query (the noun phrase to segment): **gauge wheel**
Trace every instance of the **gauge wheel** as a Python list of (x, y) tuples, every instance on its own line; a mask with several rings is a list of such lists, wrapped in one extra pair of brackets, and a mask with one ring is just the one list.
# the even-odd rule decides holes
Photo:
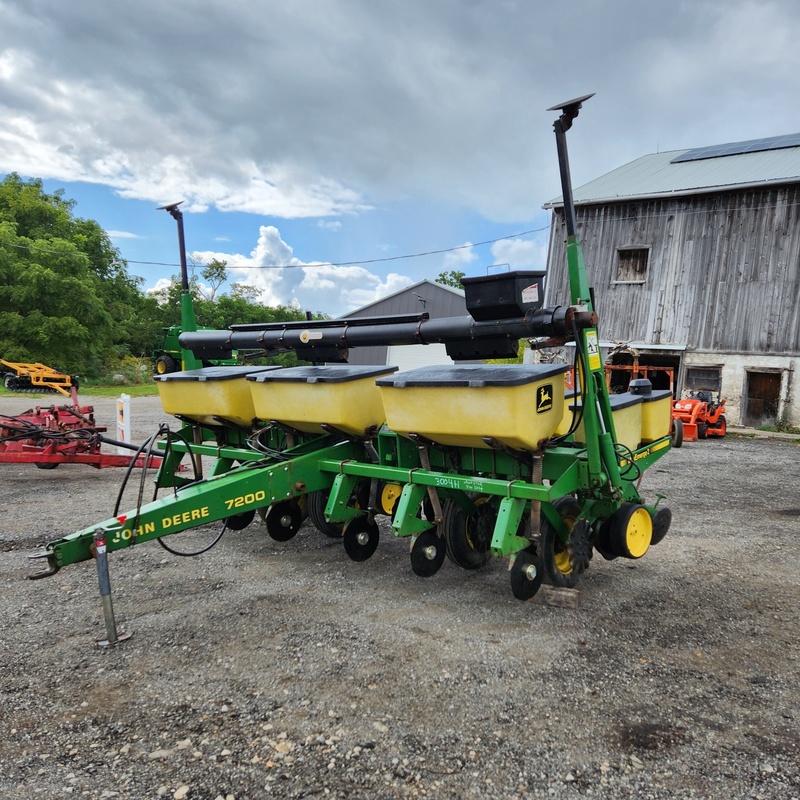
[(163, 355), (158, 357), (155, 367), (156, 369), (156, 373), (160, 375), (167, 374), (178, 371), (178, 362), (171, 355)]
[(335, 523), (327, 521), (324, 513), (329, 497), (329, 492), (325, 490), (318, 490), (310, 493), (307, 497), (307, 510), (308, 516), (312, 523), (320, 532), (329, 537), (334, 538), (342, 538), (344, 523)]
[(446, 552), (446, 546), (444, 540), (433, 530), (425, 530), (415, 538), (411, 550), (411, 563), (413, 572), (420, 577), (429, 577), (435, 574), (443, 564)]
[(45, 470), (51, 470), (55, 469), (59, 466), (59, 462), (35, 462), (35, 466), (40, 469)]
[[(580, 575), (573, 567), (570, 561), (568, 542), (563, 541), (554, 527), (544, 515), (540, 524), (541, 542), (541, 561), (545, 579), (554, 587), (573, 588), (578, 582)], [(574, 497), (568, 495), (557, 499), (552, 503), (555, 509), (563, 519), (569, 535), (582, 509), (580, 505)]]
[(446, 553), (450, 560), (458, 566), (468, 570), (474, 570), (486, 563), (490, 556), (490, 547), (497, 515), (493, 506), (483, 497), (476, 500), (476, 509), (469, 516), (462, 506), (452, 500), (447, 500), (444, 506), (441, 527), (446, 547)]
[(379, 542), (379, 530), (377, 525), (374, 521), (370, 521), (366, 514), (347, 521), (344, 527), (342, 539), (345, 552), (352, 561), (361, 562), (370, 558), (376, 550)]
[(512, 592), (517, 599), (525, 601), (534, 596), (541, 586), (543, 579), (543, 572), (536, 547), (532, 545), (516, 554), (510, 575)]
[(268, 534), (273, 540), (282, 542), (287, 541), (294, 537), (302, 525), (303, 519), (303, 513), (296, 500), (290, 499), (271, 505), (267, 513), (265, 519)]
[(679, 419), (674, 419), (673, 421), (671, 435), (671, 446), (676, 449), (682, 446), (684, 438), (684, 434), (683, 421)]
[(10, 373), (6, 373), (3, 378), (3, 385), (6, 390), (15, 390), (18, 386), (18, 381), (17, 376)]
[[(610, 518), (608, 522), (608, 541), (612, 552), (627, 558), (637, 559), (644, 555), (649, 548), (653, 538), (654, 521), (645, 507), (634, 503), (624, 503)], [(665, 530), (661, 535), (665, 535)]]

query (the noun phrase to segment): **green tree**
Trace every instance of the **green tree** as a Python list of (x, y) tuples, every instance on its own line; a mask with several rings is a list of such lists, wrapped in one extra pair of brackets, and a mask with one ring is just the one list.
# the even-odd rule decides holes
[(465, 271), (450, 270), (448, 271), (443, 271), (436, 277), (435, 282), (445, 285), (451, 286), (456, 288), (463, 289), (461, 282), (461, 278), (465, 277)]
[(109, 359), (128, 353), (144, 299), (139, 288), (141, 279), (128, 276), (126, 264), (101, 227), (94, 221), (74, 218), (73, 213), (74, 202), (63, 198), (63, 191), (46, 194), (40, 179), (26, 181), (13, 172), (0, 183), (0, 356), (11, 361), (39, 361), (67, 372), (88, 375), (98, 374)]
[(227, 262), (223, 260), (213, 259), (201, 270), (201, 277), (210, 285), (210, 292), (206, 299), (213, 301), (220, 286), (226, 282), (228, 277), (227, 270)]

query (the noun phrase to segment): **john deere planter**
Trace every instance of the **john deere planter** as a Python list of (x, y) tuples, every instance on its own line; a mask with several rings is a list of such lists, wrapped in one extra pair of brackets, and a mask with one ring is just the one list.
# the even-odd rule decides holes
[[(574, 587), (596, 552), (605, 558), (641, 558), (669, 529), (670, 510), (644, 500), (636, 487), (643, 472), (670, 449), (671, 400), (638, 384), (635, 392), (609, 399), (599, 347), (598, 322), (576, 232), (565, 135), (587, 96), (550, 109), (560, 112), (555, 127), (564, 198), (571, 305), (543, 308), (544, 273), (514, 272), (464, 280), (467, 316), (433, 320), (424, 315), (236, 326), (224, 331), (191, 330), (180, 335), (180, 345), (200, 363), (229, 357), (232, 351), (293, 352), (312, 366), (290, 368), (206, 367), (156, 376), (164, 410), (181, 420), (183, 428), (159, 444), (163, 460), (155, 483), (174, 490), (165, 498), (143, 504), (49, 543), (37, 556), (47, 563), (35, 578), (94, 556), (100, 530), (107, 552), (167, 537), (216, 520), (240, 530), (260, 514), (269, 535), (282, 542), (293, 538), (307, 517), (325, 535), (341, 538), (344, 551), (354, 562), (371, 558), (383, 532), (410, 540), (410, 569), (423, 578), (433, 577), (446, 558), (462, 569), (474, 570), (492, 558), (509, 559), (511, 591), (522, 600), (530, 598), (544, 580), (558, 587)], [(362, 367), (346, 364), (349, 350), (360, 346), (443, 343), (455, 364), (400, 372), (393, 366)], [(475, 364), (516, 355), (520, 339), (531, 339), (536, 349), (574, 344), (575, 364)], [(182, 463), (198, 463), (200, 455), (211, 467), (199, 478), (177, 468)]]

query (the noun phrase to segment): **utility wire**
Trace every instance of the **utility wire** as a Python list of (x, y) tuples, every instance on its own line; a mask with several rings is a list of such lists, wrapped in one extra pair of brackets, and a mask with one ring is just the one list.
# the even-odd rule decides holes
[[(226, 265), (226, 269), (284, 269), (326, 267), (338, 267), (355, 266), (418, 258), (432, 255), (436, 255), (494, 243), (505, 240), (521, 237), (548, 230), (551, 225), (479, 242), (410, 254), (362, 260), (337, 262), (306, 263), (282, 265)], [(79, 256), (87, 257), (84, 253), (77, 252), (61, 251), (29, 245), (16, 244), (0, 241), (0, 245), (26, 250), (58, 255)], [(161, 262), (124, 259), (129, 264), (169, 267), (181, 267), (180, 263)]]
[[(447, 253), (522, 237), (551, 229), (551, 224), (538, 228), (479, 242), (403, 255), (351, 261), (307, 263), (280, 265), (226, 265), (228, 269), (246, 270), (251, 269), (286, 269), (357, 266), (411, 259)], [(57, 255), (89, 258), (85, 253), (79, 252), (62, 251), (34, 246), (0, 242), (2, 246)], [(723, 222), (730, 224), (728, 217), (731, 212), (736, 213), (737, 209), (730, 209), (723, 207), (712, 209), (699, 207), (692, 209), (682, 209), (680, 213), (686, 216), (693, 215), (722, 214), (726, 217)], [(146, 261), (123, 259), (127, 264), (179, 268), (181, 263)], [(646, 214), (648, 219), (666, 218), (675, 214), (675, 209)], [(635, 213), (629, 216), (611, 217), (614, 222), (622, 222), (639, 219), (639, 214)], [(758, 203), (747, 210), (774, 210), (774, 206), (767, 203)], [(782, 205), (787, 208), (797, 207), (800, 203), (789, 202)], [(607, 209), (601, 212), (601, 218), (605, 217)]]

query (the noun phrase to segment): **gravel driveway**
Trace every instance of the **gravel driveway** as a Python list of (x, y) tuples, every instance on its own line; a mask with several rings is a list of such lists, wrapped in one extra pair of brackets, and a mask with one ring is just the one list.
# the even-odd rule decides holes
[[(259, 519), (198, 558), (177, 558), (153, 542), (109, 556), (117, 624), (134, 635), (115, 649), (95, 646), (106, 634), (93, 563), (72, 566), (43, 581), (28, 581), (27, 555), (48, 540), (109, 517), (125, 470), (65, 465), (51, 471), (0, 463), (0, 560), (2, 707), (0, 796), (10, 798), (226, 798), (599, 798), (800, 798), (800, 447), (795, 441), (733, 437), (686, 444), (649, 469), (641, 488), (648, 499), (663, 492), (675, 518), (668, 537), (639, 561), (603, 561), (597, 554), (582, 580), (579, 610), (515, 601), (504, 562), (496, 561), (473, 573), (448, 563), (432, 579), (417, 578), (409, 567), (408, 544), (384, 534), (376, 555), (362, 564), (348, 560), (340, 544), (307, 526), (289, 543), (270, 540)], [(156, 397), (132, 399), (133, 439), (140, 442), (166, 418)], [(92, 397), (98, 424), (115, 425), (115, 401)], [(0, 397), (0, 413), (18, 413), (41, 399)], [(175, 536), (168, 543), (188, 549), (214, 533)]]

